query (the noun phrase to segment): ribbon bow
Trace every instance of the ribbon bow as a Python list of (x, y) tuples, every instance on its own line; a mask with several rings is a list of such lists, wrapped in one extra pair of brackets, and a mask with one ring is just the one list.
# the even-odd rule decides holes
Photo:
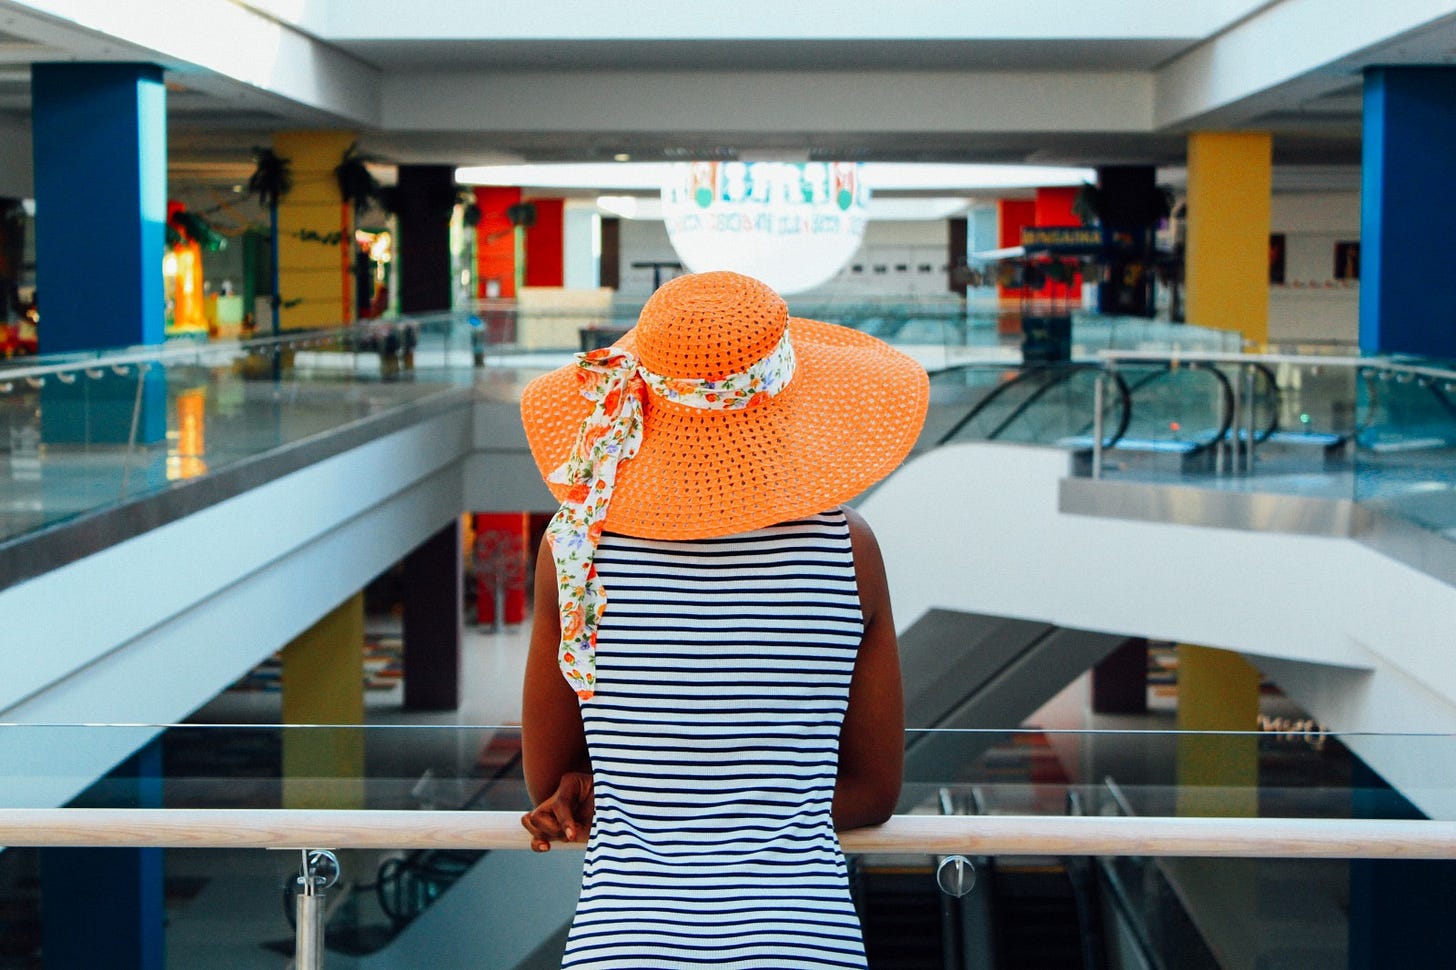
[(583, 422), (569, 458), (549, 476), (548, 481), (570, 486), (565, 500), (548, 525), (547, 533), (556, 568), (561, 636), (557, 657), (563, 674), (582, 700), (592, 697), (595, 689), (595, 654), (597, 631), (607, 600), (593, 562), (620, 463), (636, 455), (642, 441), (642, 406), (644, 386), (635, 357), (611, 347), (577, 355), (577, 375), (582, 395), (597, 405)]

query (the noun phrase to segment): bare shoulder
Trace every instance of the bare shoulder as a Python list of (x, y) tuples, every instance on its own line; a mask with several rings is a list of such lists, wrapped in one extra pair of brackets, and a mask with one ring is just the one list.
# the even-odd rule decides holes
[(861, 605), (868, 622), (880, 615), (888, 615), (889, 603), (888, 585), (883, 560), (877, 540), (870, 526), (857, 511), (847, 506), (840, 506), (847, 519), (851, 542), (853, 559)]
[(848, 506), (841, 506), (840, 510), (846, 515), (856, 566), (862, 568), (873, 565), (883, 573), (882, 559), (877, 540), (868, 522), (855, 510)]
[(868, 523), (858, 511), (848, 505), (843, 505), (838, 508), (846, 517), (852, 540), (858, 545), (861, 540), (868, 544), (873, 544), (878, 547), (872, 530)]

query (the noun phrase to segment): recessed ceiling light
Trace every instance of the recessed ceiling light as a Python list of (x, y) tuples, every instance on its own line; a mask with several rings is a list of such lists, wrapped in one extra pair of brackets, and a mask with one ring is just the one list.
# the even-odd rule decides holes
[(616, 162), (627, 162), (631, 160), (631, 155), (628, 153), (622, 152), (624, 153), (616, 153), (613, 157)]

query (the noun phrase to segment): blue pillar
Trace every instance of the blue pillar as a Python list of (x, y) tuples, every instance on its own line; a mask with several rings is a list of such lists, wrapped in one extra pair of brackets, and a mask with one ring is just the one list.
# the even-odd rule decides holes
[[(165, 970), (163, 850), (154, 848), (49, 848), (41, 851), (42, 957), (45, 970)], [(151, 743), (108, 776), (108, 784), (123, 783), (116, 807), (162, 808), (162, 753), (159, 739)]]
[[(40, 352), (49, 354), (163, 342), (165, 307), (162, 266), (165, 244), (166, 192), (166, 116), (162, 68), (148, 64), (84, 64), (50, 63), (32, 65), (32, 110), (36, 203), (36, 261)], [(160, 370), (144, 376), (83, 379), (71, 385), (49, 380), (42, 394), (42, 435), (47, 444), (127, 443), (135, 426), (137, 443), (157, 442), (165, 436), (166, 387)]]
[(1364, 86), (1360, 322), (1360, 342), (1362, 351), (1456, 357), (1456, 276), (1450, 268), (1450, 226), (1456, 222), (1456, 195), (1451, 190), (1452, 169), (1456, 166), (1456, 67), (1380, 67), (1366, 69)]
[(163, 342), (165, 314), (162, 270), (166, 211), (166, 113), (162, 68), (148, 64), (96, 63), (45, 63), (32, 65), (32, 111), (36, 204), (36, 259), (40, 349), (43, 354)]

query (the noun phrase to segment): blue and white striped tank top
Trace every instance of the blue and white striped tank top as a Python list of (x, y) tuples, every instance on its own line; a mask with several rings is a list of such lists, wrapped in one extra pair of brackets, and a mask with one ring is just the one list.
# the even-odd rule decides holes
[(731, 537), (688, 541), (657, 541), (605, 535), (595, 561), (610, 601), (599, 631), (596, 696), (580, 705), (594, 772), (595, 816), (586, 853), (582, 890), (563, 959), (563, 968), (788, 968), (866, 967), (862, 939), (831, 814), (840, 728), (863, 626), (846, 517), (840, 510)]

